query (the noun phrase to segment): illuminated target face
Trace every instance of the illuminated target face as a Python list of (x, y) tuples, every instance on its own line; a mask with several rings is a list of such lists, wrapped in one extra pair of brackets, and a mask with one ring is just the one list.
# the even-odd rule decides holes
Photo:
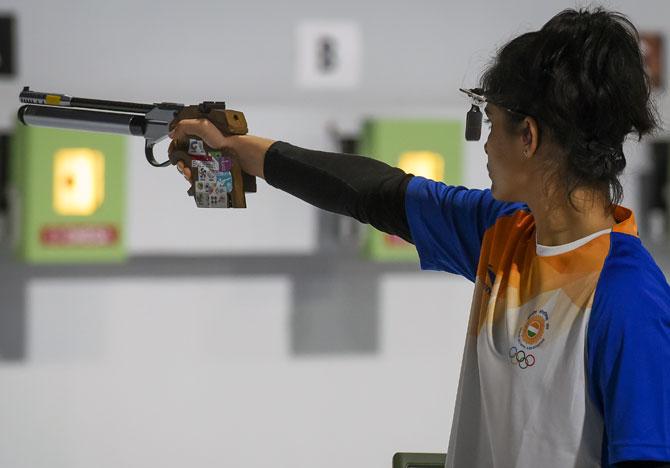
[(402, 154), (399, 159), (398, 163), (398, 167), (407, 173), (428, 178), (433, 180), (440, 181), (444, 179), (444, 159), (440, 154), (430, 151), (410, 151)]
[(53, 187), (53, 207), (57, 214), (69, 216), (87, 216), (93, 214), (103, 202), (105, 189), (104, 184), (105, 163), (103, 154), (99, 151), (83, 148), (60, 149), (54, 156)]

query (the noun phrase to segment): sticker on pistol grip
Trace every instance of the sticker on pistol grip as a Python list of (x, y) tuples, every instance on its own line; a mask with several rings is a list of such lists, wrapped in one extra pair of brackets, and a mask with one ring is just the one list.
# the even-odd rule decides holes
[(225, 156), (221, 158), (220, 163), (220, 171), (223, 172), (230, 172), (232, 169), (232, 158)]
[(222, 187), (225, 192), (233, 192), (233, 180), (231, 172), (221, 172), (217, 174), (217, 184)]
[(206, 193), (202, 192), (195, 194), (195, 198), (197, 206), (203, 208), (208, 208), (209, 206), (209, 197)]
[[(197, 206), (203, 208), (231, 208), (233, 199), (232, 194), (233, 190), (232, 161), (230, 157), (222, 156), (220, 151), (214, 150), (204, 151), (204, 154), (191, 154), (191, 165), (194, 182), (195, 198)], [(194, 151), (198, 151), (197, 145), (194, 144)], [(192, 140), (197, 142), (200, 140)]]
[(189, 155), (206, 155), (206, 152), (204, 146), (203, 141), (198, 139), (189, 139), (189, 143), (188, 152)]

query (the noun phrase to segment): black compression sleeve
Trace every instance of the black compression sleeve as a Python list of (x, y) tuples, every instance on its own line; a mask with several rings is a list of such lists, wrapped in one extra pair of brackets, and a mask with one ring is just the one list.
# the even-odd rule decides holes
[(396, 235), (412, 243), (405, 211), (405, 195), (407, 186), (412, 175), (374, 159), (355, 155), (323, 152), (296, 147), (285, 142), (278, 141), (272, 144), (265, 155), (264, 174), (266, 181), (272, 186), (287, 192), (317, 207), (336, 213), (350, 216), (361, 222), (370, 224), (381, 231)]

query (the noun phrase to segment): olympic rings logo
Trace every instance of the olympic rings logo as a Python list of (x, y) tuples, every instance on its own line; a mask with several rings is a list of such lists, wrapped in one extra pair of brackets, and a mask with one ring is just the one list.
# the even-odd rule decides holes
[(533, 354), (526, 354), (523, 350), (519, 350), (515, 347), (511, 347), (509, 351), (509, 357), (513, 364), (517, 364), (521, 369), (525, 369), (534, 365), (536, 361)]

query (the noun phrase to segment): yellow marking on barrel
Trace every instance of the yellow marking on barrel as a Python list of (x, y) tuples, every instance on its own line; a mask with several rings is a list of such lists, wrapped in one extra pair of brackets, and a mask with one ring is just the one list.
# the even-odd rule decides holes
[(61, 96), (59, 95), (53, 95), (47, 94), (46, 97), (46, 103), (49, 105), (59, 105), (61, 101)]

